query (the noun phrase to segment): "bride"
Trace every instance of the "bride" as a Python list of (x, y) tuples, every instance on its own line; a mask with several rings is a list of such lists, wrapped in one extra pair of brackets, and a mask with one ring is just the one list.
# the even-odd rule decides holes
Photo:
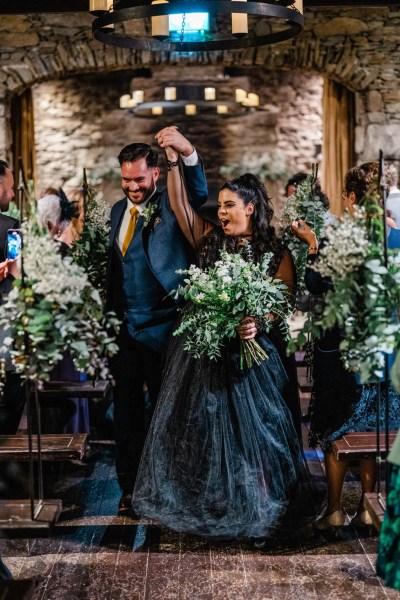
[[(231, 538), (263, 538), (271, 533), (281, 521), (294, 494), (298, 495), (300, 472), (304, 481), (305, 471), (302, 454), (290, 412), (282, 397), (282, 388), (288, 379), (276, 348), (257, 322), (249, 314), (239, 326), (237, 340), (227, 342), (220, 359), (213, 361), (206, 357), (195, 359), (184, 348), (185, 338), (172, 338), (168, 352), (161, 391), (144, 449), (133, 495), (132, 508), (138, 515), (150, 518), (171, 529), (210, 537)], [(271, 223), (273, 211), (265, 188), (255, 176), (246, 174), (222, 186), (218, 201), (218, 227), (196, 214), (190, 207), (178, 163), (178, 154), (173, 150), (174, 128), (166, 128), (158, 134), (158, 144), (166, 149), (168, 164), (168, 189), (171, 207), (188, 241), (198, 252), (200, 267), (205, 269), (218, 260), (221, 247), (237, 254), (245, 242), (251, 245), (253, 259), (259, 263), (266, 252), (273, 252), (269, 274), (283, 281), (292, 292), (295, 282), (295, 272), (289, 252), (277, 238)], [(238, 369), (239, 338), (247, 340), (257, 337), (258, 342), (270, 358), (244, 371)]]

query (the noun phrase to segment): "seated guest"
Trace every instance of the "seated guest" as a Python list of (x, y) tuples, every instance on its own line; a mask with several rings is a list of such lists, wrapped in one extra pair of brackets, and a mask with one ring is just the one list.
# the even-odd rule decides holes
[[(359, 385), (356, 374), (345, 370), (339, 354), (339, 345), (343, 338), (343, 332), (336, 327), (325, 331), (321, 339), (316, 340), (314, 349), (313, 370), (314, 378), (312, 396), (312, 406), (310, 436), (310, 444), (313, 448), (319, 443), (324, 453), (328, 493), (328, 505), (326, 513), (315, 523), (318, 530), (332, 530), (344, 526), (345, 518), (341, 503), (342, 489), (349, 461), (337, 461), (332, 450), (332, 442), (351, 432), (375, 431), (377, 422), (376, 401), (378, 390), (378, 384)], [(352, 214), (356, 206), (362, 206), (366, 198), (368, 190), (378, 173), (378, 163), (366, 163), (359, 167), (346, 172), (343, 196), (345, 210)], [(308, 245), (308, 266), (306, 270), (305, 283), (311, 294), (323, 296), (331, 286), (330, 282), (311, 267), (318, 259), (319, 243), (313, 230), (303, 221), (293, 221), (292, 226), (298, 237)], [(364, 507), (364, 497), (366, 493), (374, 492), (377, 478), (376, 463), (374, 459), (362, 459), (360, 463), (361, 494), (356, 514), (351, 523), (358, 528), (371, 526), (372, 522), (371, 517)], [(389, 425), (391, 430), (398, 429), (400, 422), (400, 398), (390, 382), (383, 382), (383, 388), (387, 389), (390, 404)], [(381, 429), (385, 428), (384, 415), (380, 415)]]
[[(0, 160), (0, 279), (0, 302), (3, 302), (11, 289), (15, 278), (19, 277), (19, 272), (17, 260), (9, 261), (6, 256), (7, 234), (8, 229), (15, 229), (19, 227), (18, 221), (1, 213), (7, 212), (10, 203), (14, 197), (14, 182), (13, 175), (5, 161)], [(25, 395), (20, 376), (16, 374), (13, 368), (9, 353), (0, 357), (5, 362), (6, 378), (3, 393), (0, 397), (0, 434), (7, 435), (12, 435), (17, 432), (25, 401)], [(8, 335), (7, 328), (3, 328), (0, 332), (0, 348), (4, 339)]]
[[(62, 255), (66, 255), (73, 242), (73, 237), (68, 231), (73, 219), (79, 218), (76, 203), (70, 201), (61, 189), (57, 191), (53, 188), (49, 188), (44, 195), (38, 201), (38, 213), (40, 222), (48, 229), (50, 234), (60, 245), (60, 251)], [(43, 433), (90, 433), (89, 416), (89, 402), (87, 398), (70, 398), (62, 399), (56, 398), (49, 398), (42, 402), (45, 408), (42, 412), (43, 418), (42, 429)], [(51, 380), (56, 381), (80, 381), (85, 379), (85, 375), (78, 372), (75, 368), (72, 360), (69, 355), (65, 354), (62, 360), (52, 371)]]

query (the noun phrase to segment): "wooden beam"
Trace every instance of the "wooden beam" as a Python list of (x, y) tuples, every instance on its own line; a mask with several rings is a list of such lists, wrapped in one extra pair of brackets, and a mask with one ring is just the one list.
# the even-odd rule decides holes
[[(88, 12), (89, 6), (89, 0), (53, 0), (3, 0), (0, 4), (0, 14), (20, 14), (41, 13)], [(400, 7), (400, 0), (388, 0), (384, 1), (374, 0), (352, 0), (350, 7), (348, 0), (304, 0), (304, 4), (305, 8), (320, 7), (320, 8), (341, 7), (345, 8), (364, 7)]]

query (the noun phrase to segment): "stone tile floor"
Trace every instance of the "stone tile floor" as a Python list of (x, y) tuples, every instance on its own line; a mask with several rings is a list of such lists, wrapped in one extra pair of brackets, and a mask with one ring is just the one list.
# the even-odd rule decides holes
[[(339, 600), (400, 599), (400, 594), (384, 587), (375, 574), (374, 566), (377, 549), (377, 537), (368, 533), (360, 534), (349, 525), (343, 528), (337, 538), (322, 535), (310, 526), (296, 533), (282, 535), (262, 549), (254, 549), (251, 543), (229, 542), (212, 542), (159, 529), (150, 523), (139, 523), (127, 517), (116, 517), (119, 492), (114, 469), (114, 448), (112, 444), (93, 444), (84, 463), (71, 462), (60, 465), (45, 465), (46, 497), (62, 497), (64, 508), (59, 522), (46, 537), (15, 537), (0, 540), (0, 553), (16, 579), (37, 577), (35, 600), (83, 599), (99, 600)], [(350, 473), (345, 484), (344, 506), (351, 517), (357, 502), (358, 487), (357, 473)], [(313, 475), (318, 479), (324, 478), (319, 454), (309, 450), (307, 457)]]

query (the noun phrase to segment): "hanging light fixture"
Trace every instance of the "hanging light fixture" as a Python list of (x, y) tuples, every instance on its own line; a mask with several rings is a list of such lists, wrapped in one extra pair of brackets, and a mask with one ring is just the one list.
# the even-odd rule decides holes
[[(251, 0), (116, 0), (111, 4), (112, 0), (90, 0), (90, 12), (96, 17), (92, 26), (93, 36), (100, 42), (114, 46), (137, 50), (186, 52), (197, 51), (232, 50), (272, 44), (288, 39), (302, 32), (304, 27), (303, 0), (260, 0), (256, 2)], [(125, 22), (138, 20), (147, 21), (150, 25), (142, 27), (143, 31), (149, 30), (148, 34), (128, 34), (121, 27)], [(266, 27), (257, 28), (260, 21), (266, 22)], [(118, 26), (114, 32), (114, 25)]]
[(259, 96), (254, 93), (248, 93), (244, 90), (235, 90), (235, 100), (225, 99), (217, 99), (217, 91), (216, 87), (200, 83), (185, 83), (175, 84), (164, 87), (164, 99), (148, 102), (144, 100), (144, 90), (135, 90), (130, 94), (125, 94), (120, 97), (120, 109), (130, 109), (135, 116), (147, 118), (161, 116), (184, 116), (191, 117), (197, 115), (209, 117), (235, 117), (246, 114), (251, 109), (259, 107)]

